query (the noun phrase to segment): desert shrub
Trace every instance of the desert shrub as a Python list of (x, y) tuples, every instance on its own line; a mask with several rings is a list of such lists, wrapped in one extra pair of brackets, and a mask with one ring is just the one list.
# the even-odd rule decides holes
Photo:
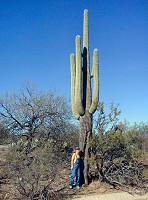
[(0, 124), (0, 145), (10, 144), (9, 143), (10, 139), (10, 135), (9, 131), (4, 125)]
[(98, 178), (102, 181), (106, 181), (115, 186), (118, 185), (126, 186), (128, 185), (138, 187), (143, 187), (146, 182), (146, 177), (144, 171), (148, 166), (144, 163), (143, 154), (144, 156), (143, 149), (141, 143), (141, 133), (138, 131), (139, 129), (134, 130), (133, 128), (129, 127), (125, 124), (119, 122), (118, 117), (120, 113), (117, 108), (114, 107), (112, 103), (109, 114), (104, 113), (104, 105), (102, 104), (99, 108), (99, 116), (96, 127), (96, 131), (93, 135), (89, 145), (90, 145), (90, 156), (89, 160), (90, 166), (90, 174), (93, 174), (93, 176)]
[(57, 144), (57, 141), (52, 140), (54, 139), (49, 139), (48, 141), (40, 142), (34, 144), (32, 143), (28, 152), (26, 152), (26, 144), (25, 144), (18, 148), (18, 146), (10, 147), (11, 148), (7, 157), (7, 161), (9, 164), (9, 168), (11, 171), (11, 181), (12, 183), (19, 192), (24, 198), (33, 199), (38, 199), (41, 195), (44, 187), (47, 187), (46, 188), (49, 194), (51, 189), (52, 192), (52, 183), (58, 174), (58, 172), (62, 166), (63, 163), (61, 162), (63, 154), (62, 154), (61, 150)]

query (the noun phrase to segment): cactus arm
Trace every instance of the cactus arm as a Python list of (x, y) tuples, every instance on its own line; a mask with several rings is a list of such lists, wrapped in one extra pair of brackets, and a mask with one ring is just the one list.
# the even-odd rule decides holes
[(78, 119), (79, 119), (80, 116), (79, 115), (75, 107), (75, 83), (76, 69), (75, 62), (75, 58), (74, 54), (71, 54), (70, 57), (70, 62), (71, 76), (71, 98), (72, 112), (75, 118)]
[(76, 37), (76, 72), (75, 87), (75, 106), (77, 110), (77, 111), (81, 117), (84, 113), (84, 110), (82, 102), (82, 73), (81, 58), (81, 52), (80, 37), (78, 34)]
[(98, 72), (99, 74), (98, 69), (98, 49), (94, 49), (93, 60), (93, 66), (92, 73), (94, 80), (94, 91), (93, 98), (89, 111), (89, 113), (93, 114), (94, 113), (96, 109), (98, 104), (99, 94), (99, 76)]
[(88, 40), (89, 36), (88, 27), (88, 10), (86, 9), (84, 10), (84, 14), (83, 29), (83, 48), (86, 48), (88, 52), (89, 45), (88, 42), (89, 42)]
[(90, 78), (91, 80), (90, 67), (90, 63), (89, 46), (89, 32), (88, 28), (89, 30), (88, 23), (88, 11), (86, 8), (84, 11), (83, 29), (83, 70), (84, 74), (83, 72), (84, 78), (85, 80), (83, 82), (83, 86), (87, 87), (86, 88), (85, 91), (83, 91), (84, 94), (83, 95), (85, 103), (84, 102), (85, 108), (88, 111), (91, 105), (92, 98), (91, 93), (91, 83)]

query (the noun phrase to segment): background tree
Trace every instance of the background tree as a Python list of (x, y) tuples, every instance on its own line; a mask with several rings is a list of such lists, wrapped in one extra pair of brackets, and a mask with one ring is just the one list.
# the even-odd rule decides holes
[(23, 88), (21, 89), (19, 93), (7, 94), (3, 95), (0, 99), (0, 115), (1, 123), (5, 124), (6, 128), (10, 130), (11, 134), (19, 135), (23, 135), (27, 137), (27, 139), (31, 141), (37, 134), (46, 136), (48, 138), (49, 134), (56, 133), (56, 132), (63, 131), (65, 127), (65, 123), (70, 119), (70, 114), (67, 102), (62, 96), (56, 96), (54, 92), (50, 91), (51, 92), (37, 92), (35, 87), (30, 84), (25, 84)]
[(9, 150), (7, 160), (9, 168), (9, 174), (11, 174), (11, 182), (25, 199), (38, 199), (42, 192), (43, 188), (46, 189), (46, 193), (53, 192), (55, 188), (52, 183), (58, 178), (58, 189), (59, 185), (59, 175), (64, 168), (68, 168), (70, 162), (67, 156), (68, 154), (65, 149), (64, 146), (66, 135), (76, 128), (70, 123), (71, 115), (67, 101), (61, 96), (56, 96), (54, 92), (39, 92), (30, 84), (25, 84), (19, 91), (12, 94), (5, 94), (0, 99), (0, 119), (3, 126), (9, 130), (10, 136), (14, 136), (14, 139), (10, 140), (12, 145)]

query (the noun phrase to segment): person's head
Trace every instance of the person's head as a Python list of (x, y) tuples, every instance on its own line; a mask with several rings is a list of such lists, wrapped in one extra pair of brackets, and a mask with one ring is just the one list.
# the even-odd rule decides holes
[(78, 147), (75, 148), (75, 153), (78, 154), (80, 153), (80, 148)]

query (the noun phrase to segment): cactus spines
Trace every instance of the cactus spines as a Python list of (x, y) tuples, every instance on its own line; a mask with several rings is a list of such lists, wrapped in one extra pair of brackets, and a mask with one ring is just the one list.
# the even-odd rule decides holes
[[(79, 35), (77, 35), (75, 40), (76, 44), (76, 59), (73, 54), (70, 55), (71, 75), (71, 91), (72, 111), (74, 116), (80, 121), (79, 144), (81, 151), (84, 152), (84, 176), (85, 182), (87, 185), (88, 181), (88, 163), (89, 147), (88, 143), (90, 138), (92, 134), (92, 116), (96, 109), (98, 104), (99, 91), (99, 87), (98, 64), (98, 50), (94, 48), (93, 57), (93, 61), (92, 74), (91, 76), (90, 69), (90, 63), (89, 46), (89, 42), (88, 19), (88, 10), (86, 9), (84, 10), (83, 31), (83, 49), (81, 52), (81, 39)], [(93, 98), (92, 99), (91, 78), (95, 79), (94, 80)]]

